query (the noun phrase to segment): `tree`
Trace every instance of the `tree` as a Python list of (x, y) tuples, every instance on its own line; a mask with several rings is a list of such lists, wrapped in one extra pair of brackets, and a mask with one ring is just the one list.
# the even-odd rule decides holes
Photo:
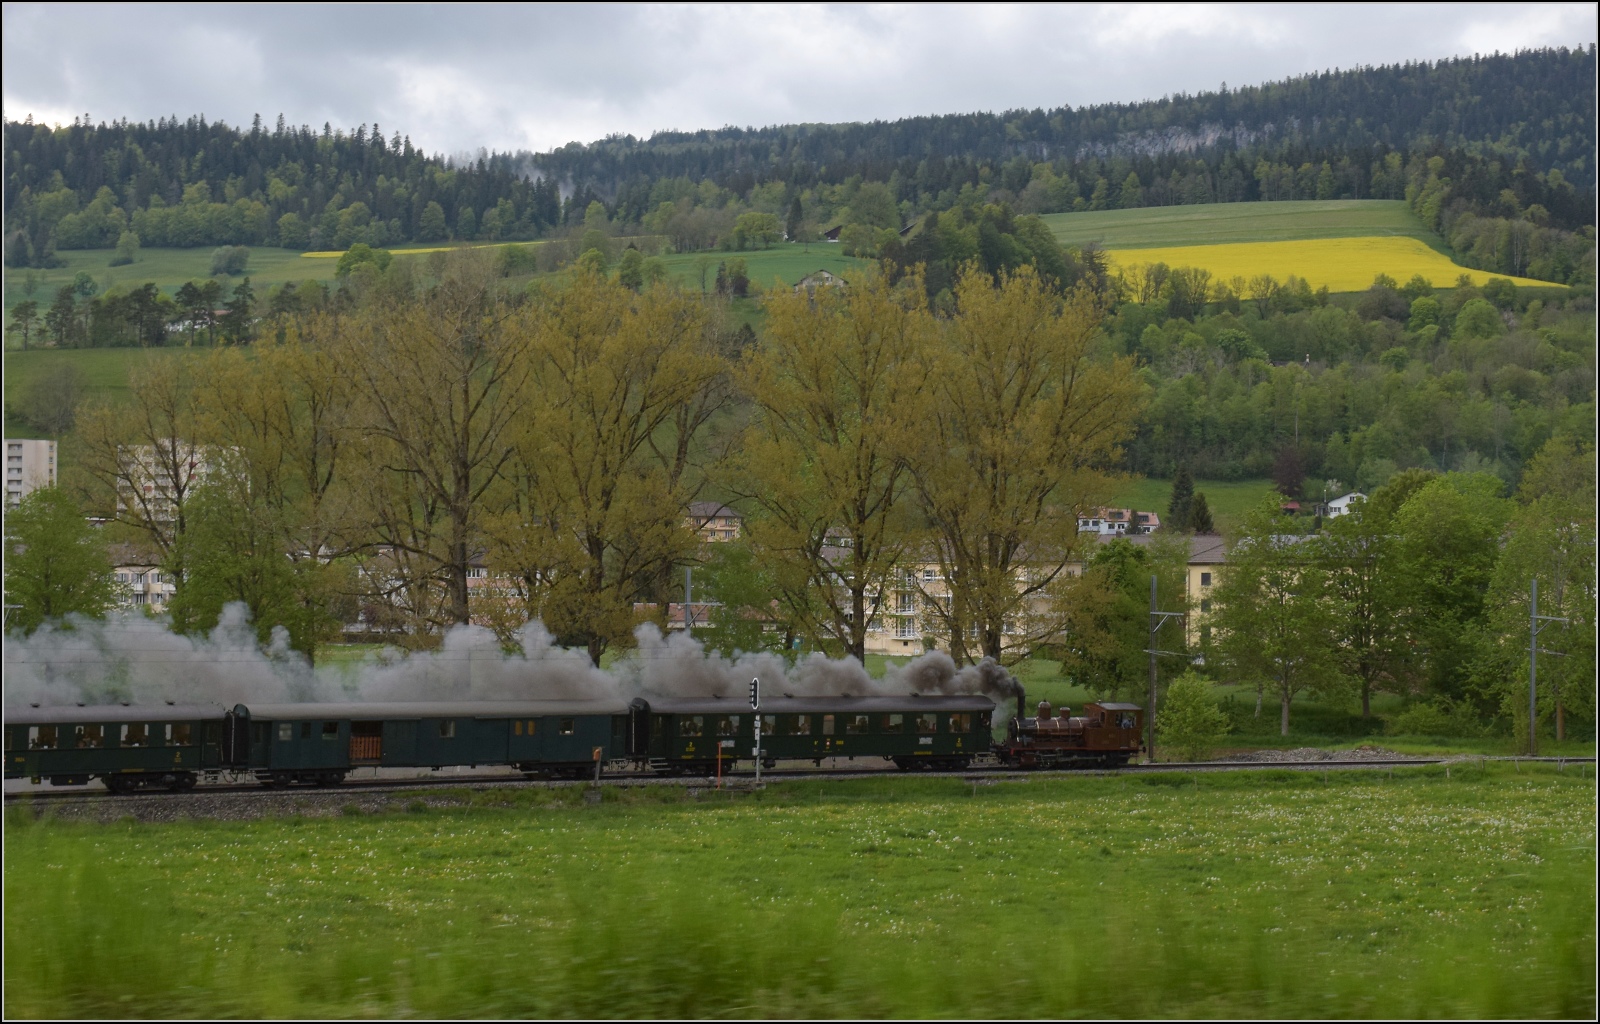
[(623, 253), (618, 266), (618, 282), (624, 286), (636, 292), (644, 285), (644, 258), (641, 252), (633, 246), (629, 246)]
[(314, 661), (318, 643), (329, 638), (355, 588), (343, 558), (367, 543), (359, 517), (364, 510), (351, 489), (347, 453), (355, 446), (357, 426), (350, 383), (333, 359), (339, 322), (325, 315), (313, 315), (289, 333), (282, 344), (264, 340), (248, 355), (236, 349), (220, 349), (206, 362), (198, 390), (199, 420), (226, 473), (213, 478), (206, 494), (209, 504), (198, 512), (203, 536), (187, 545), (198, 592), (172, 611), (206, 628), (225, 600), (245, 600), (264, 640), (276, 624), (288, 628), (290, 645)]
[(21, 333), (24, 352), (28, 350), (31, 333), (38, 323), (38, 303), (30, 298), (17, 303), (11, 310), (9, 317), (11, 330)]
[(1230, 728), (1229, 721), (1217, 706), (1211, 694), (1211, 683), (1190, 670), (1168, 684), (1156, 727), (1161, 744), (1187, 762), (1210, 760), (1217, 744)]
[(1320, 536), (1312, 542), (1312, 549), (1327, 577), (1334, 620), (1335, 657), (1343, 674), (1358, 682), (1363, 716), (1371, 716), (1371, 694), (1381, 683), (1398, 681), (1410, 654), (1410, 640), (1401, 617), (1394, 561), (1393, 509), (1388, 501), (1358, 502), (1348, 514), (1329, 520)]
[(255, 297), (249, 278), (245, 277), (234, 290), (233, 296), (225, 306), (226, 311), (221, 323), (225, 340), (235, 344), (246, 342), (251, 338)]
[(79, 319), (74, 290), (71, 285), (63, 285), (57, 292), (51, 305), (44, 317), (44, 323), (56, 346), (64, 348), (74, 345), (80, 333)]
[(1174, 478), (1171, 495), (1169, 502), (1167, 528), (1176, 531), (1187, 531), (1191, 529), (1191, 511), (1194, 495), (1193, 483), (1187, 465), (1180, 465)]
[(437, 201), (429, 201), (419, 217), (417, 235), (419, 241), (430, 242), (443, 241), (447, 236), (446, 218), (442, 207)]
[(6, 514), (5, 600), (7, 605), (5, 628), (29, 634), (43, 623), (75, 614), (97, 619), (113, 608), (120, 594), (102, 536), (90, 525), (75, 502), (59, 487), (44, 487), (31, 492)]
[(720, 405), (725, 365), (711, 345), (705, 307), (697, 298), (659, 286), (639, 296), (600, 275), (579, 273), (565, 291), (546, 295), (518, 329), (529, 345), (520, 363), (529, 367), (528, 394), (536, 396), (507, 437), (501, 511), (487, 522), (490, 562), (516, 581), (530, 618), (539, 616), (564, 646), (585, 646), (596, 665), (609, 647), (627, 642), (637, 621), (632, 609), (692, 556), (694, 537), (683, 521), (695, 484), (688, 472), (700, 429)]
[(956, 284), (955, 315), (944, 324), (924, 364), (925, 380), (908, 458), (931, 545), (951, 590), (951, 602), (929, 605), (958, 664), (987, 657), (1012, 659), (1061, 632), (1058, 617), (1045, 595), (1075, 556), (1078, 516), (1100, 499), (1108, 483), (1104, 468), (1133, 430), (1143, 393), (1130, 358), (1106, 358), (1097, 352), (1101, 314), (1091, 293), (1079, 288), (1063, 300), (1029, 266), (1002, 276), (998, 284), (971, 265)]
[(1217, 533), (1207, 500), (1203, 492), (1196, 492), (1191, 503), (1188, 525), (1189, 532), (1202, 535)]
[(373, 537), (384, 550), (400, 586), (418, 594), (436, 587), (442, 592), (440, 605), (420, 614), (434, 626), (469, 622), (468, 582), (474, 556), (481, 550), (491, 488), (512, 456), (511, 432), (525, 412), (533, 340), (526, 313), (493, 290), (498, 275), (486, 259), (468, 254), (444, 263), (444, 278), (419, 297), (376, 308), (329, 331), (336, 371), (352, 383), (360, 448), (349, 461), (360, 476), (351, 482), (366, 499)]
[(26, 420), (50, 436), (59, 438), (71, 430), (75, 422), (77, 409), (82, 397), (85, 381), (84, 373), (73, 363), (56, 364), (44, 373), (30, 388), (22, 404), (21, 413)]
[(1569, 714), (1591, 727), (1596, 718), (1595, 618), (1597, 601), (1595, 535), (1596, 531), (1594, 450), (1592, 443), (1563, 434), (1550, 438), (1530, 462), (1517, 493), (1517, 502), (1488, 589), (1486, 622), (1478, 640), (1473, 673), (1475, 687), (1516, 723), (1517, 736), (1527, 736), (1531, 580), (1539, 580), (1539, 614), (1568, 618), (1567, 625), (1550, 624), (1539, 634), (1539, 648), (1562, 656), (1541, 656), (1538, 668), (1538, 715), (1552, 721), (1557, 740), (1566, 739)]
[(782, 225), (774, 214), (752, 211), (740, 215), (735, 222), (734, 235), (738, 242), (736, 248), (744, 248), (744, 242), (762, 250), (783, 238)]
[(1449, 474), (1428, 480), (1400, 505), (1393, 518), (1395, 588), (1399, 614), (1418, 655), (1414, 663), (1430, 696), (1459, 700), (1465, 696), (1475, 637), (1483, 624), (1488, 590), (1500, 552), (1500, 541), (1513, 506), (1502, 496), (1503, 482), (1489, 474)]
[(1305, 473), (1303, 457), (1297, 445), (1284, 443), (1279, 449), (1274, 461), (1272, 474), (1275, 487), (1285, 500), (1292, 500), (1298, 497), (1304, 484)]
[(139, 235), (131, 231), (123, 231), (119, 237), (113, 257), (109, 265), (114, 266), (128, 265), (137, 261), (139, 255), (140, 243)]
[(187, 359), (153, 359), (129, 373), (130, 404), (116, 407), (102, 400), (83, 413), (79, 428), (83, 469), (94, 484), (99, 513), (123, 523), (148, 540), (166, 572), (182, 587), (185, 578), (183, 537), (188, 528), (188, 504), (207, 473), (213, 453), (204, 442), (191, 364)]
[(739, 464), (740, 487), (762, 512), (748, 523), (754, 547), (773, 575), (775, 591), (786, 611), (813, 642), (835, 644), (858, 659), (864, 658), (866, 633), (907, 550), (910, 522), (903, 498), (912, 480), (903, 453), (910, 449), (918, 409), (913, 400), (923, 385), (918, 365), (934, 342), (934, 326), (919, 289), (898, 293), (879, 275), (848, 289), (822, 289), (815, 296), (777, 292), (768, 301), (767, 343), (747, 361), (742, 380), (759, 414), (746, 436)]
[(785, 228), (785, 236), (790, 241), (797, 241), (803, 221), (804, 216), (802, 203), (800, 198), (797, 194), (792, 201), (788, 213)]
[(1301, 538), (1290, 533), (1290, 521), (1279, 515), (1276, 499), (1268, 499), (1247, 514), (1241, 535), (1230, 549), (1227, 564), (1212, 595), (1212, 626), (1216, 651), (1233, 679), (1256, 686), (1258, 717), (1264, 692), (1271, 689), (1281, 702), (1280, 734), (1288, 736), (1291, 700), (1303, 690), (1326, 696), (1336, 693), (1345, 685), (1334, 654), (1336, 622), (1329, 602), (1327, 576)]
[(379, 272), (387, 270), (393, 260), (393, 254), (388, 250), (380, 248), (375, 249), (366, 243), (354, 243), (339, 259), (336, 269), (336, 276), (342, 279), (348, 277), (358, 266), (371, 265)]
[(222, 246), (213, 252), (210, 270), (210, 274), (214, 276), (226, 274), (232, 276), (245, 273), (251, 251), (246, 246)]
[[(1079, 576), (1068, 580), (1062, 588), (1063, 629), (1061, 641), (1062, 673), (1100, 697), (1141, 697), (1147, 690), (1149, 658), (1149, 585), (1152, 574), (1157, 577), (1161, 610), (1173, 611), (1175, 595), (1184, 594), (1188, 541), (1179, 538), (1158, 536), (1151, 545), (1136, 545), (1124, 537), (1096, 547)], [(1164, 631), (1162, 645), (1182, 647), (1184, 638)]]

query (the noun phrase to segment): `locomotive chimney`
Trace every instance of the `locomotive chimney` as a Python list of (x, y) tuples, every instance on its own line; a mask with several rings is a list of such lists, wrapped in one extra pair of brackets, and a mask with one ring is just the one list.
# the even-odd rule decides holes
[(1016, 683), (1017, 697), (1017, 718), (1019, 722), (1026, 717), (1026, 697), (1025, 690), (1019, 679)]

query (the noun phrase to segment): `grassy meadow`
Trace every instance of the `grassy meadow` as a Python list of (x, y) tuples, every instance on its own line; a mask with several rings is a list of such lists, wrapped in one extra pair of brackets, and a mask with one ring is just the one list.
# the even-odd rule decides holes
[(1383, 236), (1415, 238), (1443, 251), (1443, 241), (1425, 226), (1402, 200), (1332, 200), (1207, 204), (1043, 215), (1043, 219), (1063, 245), (1079, 246), (1092, 241), (1105, 248), (1114, 250), (1312, 239)]
[[(143, 248), (136, 263), (117, 267), (108, 266), (115, 250), (69, 250), (56, 253), (65, 265), (47, 269), (5, 268), (5, 306), (7, 310), (30, 297), (41, 305), (41, 315), (61, 286), (71, 283), (79, 272), (87, 272), (104, 292), (114, 285), (137, 285), (152, 281), (169, 296), (188, 281), (209, 279), (213, 247), (192, 248)], [(330, 281), (334, 279), (337, 260), (305, 259), (299, 250), (268, 247), (250, 247), (250, 258), (245, 274), (237, 278), (222, 277), (226, 288), (248, 275), (258, 294), (275, 285), (312, 279)]]
[(228, 822), (74, 825), (12, 811), (6, 828), (5, 1011), (8, 1017), (980, 1017), (1592, 1017), (1595, 1007), (1594, 772), (1460, 765), (1376, 773), (1043, 777), (998, 785), (902, 778), (773, 785), (763, 792), (692, 794), (682, 787), (605, 788), (599, 806), (585, 806), (579, 789), (533, 786), (417, 794), (382, 814)]

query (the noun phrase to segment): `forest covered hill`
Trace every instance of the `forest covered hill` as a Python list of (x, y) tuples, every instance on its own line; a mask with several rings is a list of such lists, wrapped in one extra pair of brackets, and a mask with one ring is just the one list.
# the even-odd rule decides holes
[[(255, 121), (246, 129), (198, 117), (49, 127), (25, 121), (5, 123), (5, 260), (9, 266), (50, 266), (56, 250), (251, 245), (317, 249), (423, 242), (531, 239), (590, 230), (667, 235), (676, 251), (749, 248), (777, 235), (800, 240), (842, 226), (852, 255), (878, 256), (889, 237), (929, 212), (997, 205), (1022, 215), (1203, 203), (1320, 199), (1403, 199), (1453, 246), (1461, 261), (1479, 269), (1579, 284), (1594, 225), (1595, 49), (1588, 47), (1324, 72), (1275, 83), (1135, 103), (907, 118), (900, 121), (659, 133), (646, 140), (622, 136), (541, 153), (486, 153), (472, 162), (427, 155), (399, 133), (364, 124), (351, 131)], [(1550, 258), (1531, 267), (1533, 249)]]

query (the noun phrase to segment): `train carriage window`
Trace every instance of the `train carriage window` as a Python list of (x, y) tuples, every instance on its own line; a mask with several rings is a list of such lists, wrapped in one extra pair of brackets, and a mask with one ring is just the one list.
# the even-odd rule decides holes
[(558, 734), (562, 736), (571, 736), (575, 734), (575, 719), (571, 718), (561, 718), (559, 722)]
[(5, 728), (5, 750), (8, 752), (14, 749), (13, 729), (9, 728)]
[(38, 750), (51, 750), (56, 749), (58, 741), (58, 727), (53, 725), (29, 726), (29, 749)]
[(104, 747), (104, 727), (99, 725), (73, 726), (73, 746), (79, 749), (98, 749)]
[(271, 728), (270, 723), (258, 722), (251, 722), (251, 731), (252, 743), (258, 745), (263, 745), (269, 742), (271, 735)]
[(293, 724), (288, 722), (281, 722), (278, 726), (278, 739), (281, 743), (293, 740), (294, 736), (294, 731)]
[(322, 727), (321, 733), (322, 737), (325, 741), (336, 741), (339, 736), (340, 727), (338, 722), (325, 722)]
[(172, 727), (172, 746), (187, 746), (192, 744), (192, 726), (187, 723), (174, 723)]
[(916, 716), (916, 725), (918, 734), (926, 735), (937, 733), (938, 717), (936, 713), (924, 713)]
[(300, 735), (302, 740), (311, 738), (312, 732), (312, 724), (310, 721), (302, 723)]
[(846, 735), (866, 735), (869, 731), (869, 716), (864, 714), (845, 715)]
[(825, 736), (831, 736), (835, 735), (835, 716), (830, 714), (822, 716), (822, 734)]
[(971, 715), (967, 713), (954, 713), (949, 716), (949, 729), (951, 733), (962, 734), (967, 733), (971, 731)]
[(143, 723), (124, 724), (121, 728), (120, 746), (127, 748), (143, 748), (149, 745), (149, 733), (148, 726)]
[(651, 719), (650, 726), (651, 735), (653, 740), (664, 740), (666, 733), (666, 721), (663, 716), (653, 715)]
[(456, 720), (444, 720), (439, 722), (439, 736), (443, 739), (451, 739), (456, 737)]
[(680, 737), (690, 738), (703, 736), (704, 724), (704, 716), (685, 716), (679, 716), (679, 731)]
[(205, 741), (208, 743), (220, 743), (222, 738), (222, 723), (215, 721), (205, 723)]
[(740, 722), (740, 716), (734, 715), (725, 715), (719, 717), (717, 724), (717, 736), (722, 737), (733, 737), (737, 735)]
[(812, 731), (812, 715), (799, 714), (790, 716), (783, 716), (783, 735), (796, 736), (803, 736), (810, 735)]
[(513, 735), (519, 737), (523, 735), (523, 725), (521, 720), (513, 720)]
[(527, 735), (531, 737), (535, 735), (536, 729), (536, 724), (537, 720), (529, 719), (526, 724)]
[(904, 714), (885, 714), (880, 717), (880, 732), (890, 734), (902, 733), (904, 729)]
[(773, 736), (777, 735), (777, 722), (778, 716), (774, 715), (761, 715), (761, 722), (762, 734), (765, 736)]
[(170, 746), (172, 739), (172, 725), (168, 723), (154, 723), (150, 726), (151, 732), (151, 746)]

